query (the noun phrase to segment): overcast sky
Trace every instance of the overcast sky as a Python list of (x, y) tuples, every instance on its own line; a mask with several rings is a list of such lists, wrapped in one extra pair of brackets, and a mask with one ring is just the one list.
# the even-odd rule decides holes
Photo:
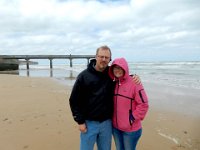
[(193, 61), (200, 60), (200, 0), (0, 0), (0, 55), (23, 54), (73, 54), (95, 54), (96, 48), (102, 45), (108, 45), (112, 50), (113, 58), (120, 57), (124, 57), (131, 61)]

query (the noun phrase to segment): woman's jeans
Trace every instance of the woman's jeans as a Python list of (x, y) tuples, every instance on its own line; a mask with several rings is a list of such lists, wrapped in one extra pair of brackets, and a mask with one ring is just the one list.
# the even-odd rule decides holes
[(129, 132), (125, 132), (117, 129), (113, 127), (113, 135), (116, 147), (116, 150), (136, 150), (136, 146), (138, 141), (142, 134), (142, 129), (136, 130), (138, 131)]
[(112, 132), (112, 124), (110, 119), (102, 122), (96, 121), (86, 121), (87, 131), (86, 133), (81, 133), (80, 137), (81, 139), (80, 150), (93, 150), (95, 142), (96, 142), (98, 150), (111, 150), (111, 146)]

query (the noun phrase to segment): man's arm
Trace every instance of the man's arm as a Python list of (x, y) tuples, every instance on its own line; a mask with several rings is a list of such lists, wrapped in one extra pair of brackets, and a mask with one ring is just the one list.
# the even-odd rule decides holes
[(86, 123), (82, 123), (84, 124), (79, 124), (79, 130), (84, 133), (87, 132), (87, 128)]
[(131, 75), (133, 80), (132, 81), (137, 84), (140, 85), (141, 84), (141, 80), (139, 76), (135, 74), (133, 75)]
[(77, 77), (77, 79), (74, 85), (70, 96), (69, 101), (70, 106), (74, 120), (79, 124), (81, 124), (85, 123), (85, 121), (83, 115), (80, 110), (81, 104), (80, 105), (81, 95), (82, 91), (79, 79)]

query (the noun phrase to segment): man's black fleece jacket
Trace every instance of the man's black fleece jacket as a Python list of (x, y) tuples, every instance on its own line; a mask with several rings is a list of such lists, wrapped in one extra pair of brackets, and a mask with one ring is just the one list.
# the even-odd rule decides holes
[(104, 72), (102, 72), (96, 71), (94, 67), (96, 63), (96, 59), (92, 60), (91, 60), (89, 65), (88, 65), (87, 69), (83, 70), (78, 76), (72, 90), (69, 100), (70, 105), (74, 120), (79, 124), (81, 124), (85, 123), (85, 120), (95, 121), (99, 121), (101, 122), (105, 120), (110, 119), (112, 118), (113, 108), (113, 101), (114, 83), (110, 78), (108, 74), (108, 69), (109, 67), (106, 68)]

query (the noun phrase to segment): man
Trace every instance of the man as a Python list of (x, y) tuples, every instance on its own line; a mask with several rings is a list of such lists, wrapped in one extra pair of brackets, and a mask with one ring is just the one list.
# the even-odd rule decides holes
[(111, 148), (112, 130), (112, 126), (111, 121), (113, 110), (113, 105), (114, 83), (111, 79), (108, 74), (108, 65), (111, 60), (111, 49), (107, 46), (102, 46), (97, 49), (96, 54), (96, 59), (91, 60), (88, 68), (83, 71), (79, 74), (72, 90), (71, 95), (69, 101), (70, 101), (70, 105), (74, 120), (78, 123), (79, 129), (81, 133), (80, 138), (80, 150), (93, 150), (95, 141), (99, 150), (110, 150)]

